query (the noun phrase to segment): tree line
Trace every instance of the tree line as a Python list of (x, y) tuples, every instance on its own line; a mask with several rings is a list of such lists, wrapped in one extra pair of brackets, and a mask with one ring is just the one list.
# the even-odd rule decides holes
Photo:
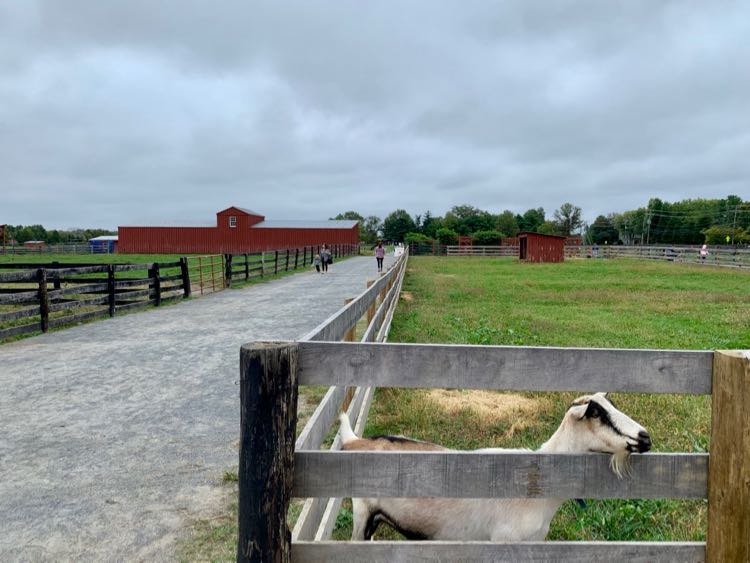
[(750, 244), (750, 201), (743, 201), (739, 196), (731, 195), (723, 199), (688, 199), (671, 203), (653, 197), (646, 206), (620, 213), (601, 214), (589, 225), (583, 221), (581, 207), (565, 202), (548, 217), (543, 207), (529, 209), (521, 214), (506, 210), (494, 213), (466, 204), (452, 207), (444, 216), (436, 216), (429, 211), (412, 216), (405, 209), (397, 209), (382, 219), (373, 215), (365, 217), (353, 210), (342, 213), (331, 219), (358, 220), (360, 227), (360, 237), (364, 243), (373, 244), (381, 238), (392, 242), (457, 244), (459, 236), (471, 236), (475, 245), (499, 245), (502, 238), (515, 237), (520, 232), (535, 232), (565, 236), (580, 235), (586, 244)]
[(5, 241), (9, 244), (14, 243), (22, 244), (28, 241), (42, 241), (48, 244), (84, 244), (91, 238), (106, 235), (116, 235), (118, 232), (104, 229), (81, 229), (59, 230), (47, 230), (41, 225), (16, 226), (8, 225), (5, 228)]

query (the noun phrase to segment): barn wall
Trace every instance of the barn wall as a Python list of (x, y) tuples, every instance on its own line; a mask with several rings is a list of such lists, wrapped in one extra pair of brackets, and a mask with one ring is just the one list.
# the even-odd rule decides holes
[(550, 262), (552, 263), (563, 262), (564, 258), (564, 251), (565, 239), (561, 238), (541, 235), (526, 234), (527, 244), (527, 254), (526, 261), (533, 262)]
[(242, 253), (281, 249), (324, 244), (359, 244), (359, 231), (358, 226), (348, 229), (298, 229), (284, 228), (272, 229), (240, 227), (240, 220), (242, 216), (238, 216), (238, 228), (194, 227), (120, 227), (118, 231), (119, 240), (118, 253), (191, 254)]

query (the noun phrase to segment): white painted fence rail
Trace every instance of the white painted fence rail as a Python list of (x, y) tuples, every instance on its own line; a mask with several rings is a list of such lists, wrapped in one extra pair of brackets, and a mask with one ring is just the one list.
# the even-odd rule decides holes
[[(362, 338), (364, 342), (385, 342), (399, 293), (407, 261), (407, 254), (402, 254), (391, 268), (362, 294), (303, 338), (303, 340), (317, 340), (325, 337), (338, 339), (348, 332), (366, 312), (371, 311), (380, 296), (381, 302), (369, 323)], [(306, 499), (292, 531), (292, 541), (329, 539), (342, 501), (339, 495), (329, 495), (329, 498), (316, 497)], [(331, 386), (296, 440), (295, 451), (317, 450), (337, 418), (348, 391), (348, 386)], [(354, 427), (360, 434), (364, 428), (375, 391), (374, 387), (364, 386), (356, 388), (347, 412)], [(330, 451), (340, 450), (340, 439), (337, 434)], [(303, 498), (308, 495), (297, 495)]]

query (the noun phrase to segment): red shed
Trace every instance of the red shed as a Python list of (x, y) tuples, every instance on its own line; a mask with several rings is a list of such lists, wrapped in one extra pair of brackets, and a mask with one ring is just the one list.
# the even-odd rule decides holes
[(332, 245), (350, 244), (355, 245), (359, 243), (359, 223), (353, 220), (311, 221), (267, 221), (263, 215), (247, 209), (233, 206), (216, 213), (216, 226), (182, 227), (150, 226), (146, 227), (124, 226), (118, 227), (118, 253), (155, 253), (184, 254), (243, 253), (327, 244)]
[(519, 244), (519, 259), (530, 262), (563, 262), (564, 258), (564, 249), (566, 237), (553, 235), (548, 235), (531, 232), (522, 232), (518, 234)]

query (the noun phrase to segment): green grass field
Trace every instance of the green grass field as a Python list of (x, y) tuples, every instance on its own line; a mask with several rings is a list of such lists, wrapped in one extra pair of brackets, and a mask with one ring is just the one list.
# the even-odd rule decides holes
[[(446, 258), (412, 257), (389, 341), (407, 342), (680, 349), (750, 348), (750, 273), (730, 270), (633, 261), (569, 261), (562, 264), (522, 264), (510, 259)], [(381, 389), (376, 396), (366, 434), (403, 434), (457, 448), (500, 447), (537, 447), (554, 432), (574, 394), (528, 393), (515, 394)], [(590, 501), (584, 510), (572, 502), (564, 504), (553, 522), (548, 539), (571, 540), (705, 540), (706, 501), (627, 500), (623, 501)], [(621, 394), (615, 397), (619, 407), (639, 421), (652, 433), (655, 451), (707, 451), (710, 422), (709, 397)], [(349, 528), (343, 525), (336, 535), (345, 538)], [(394, 537), (386, 530), (381, 537)]]

